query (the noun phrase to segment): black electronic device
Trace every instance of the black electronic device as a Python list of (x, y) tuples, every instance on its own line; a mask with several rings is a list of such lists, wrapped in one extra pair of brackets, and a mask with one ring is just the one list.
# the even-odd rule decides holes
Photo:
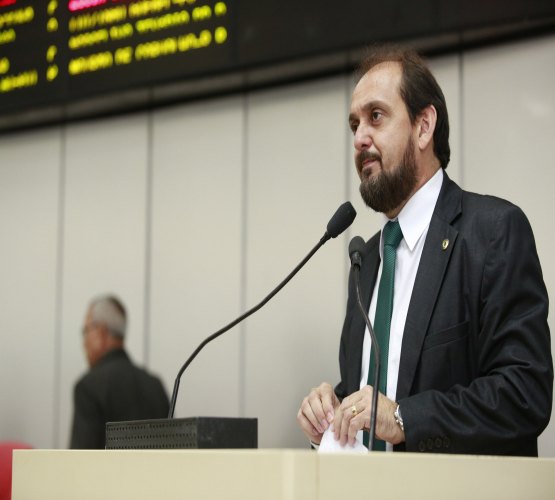
[(139, 450), (160, 449), (224, 449), (257, 448), (258, 439), (257, 424), (257, 418), (193, 417), (188, 418), (172, 419), (141, 420), (122, 422), (110, 422), (106, 424), (106, 449), (122, 450), (127, 449)]

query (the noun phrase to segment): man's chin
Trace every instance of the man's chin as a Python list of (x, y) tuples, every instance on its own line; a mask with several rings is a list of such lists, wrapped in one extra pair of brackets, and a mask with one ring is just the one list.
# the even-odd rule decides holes
[(381, 169), (381, 165), (377, 160), (363, 167), (359, 175), (362, 181), (372, 179), (374, 179), (378, 177), (381, 173), (382, 167)]

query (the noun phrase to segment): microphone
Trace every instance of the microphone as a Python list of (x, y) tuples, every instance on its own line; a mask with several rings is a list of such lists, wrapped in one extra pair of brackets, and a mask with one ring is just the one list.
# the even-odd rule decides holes
[(181, 376), (185, 370), (202, 349), (210, 342), (218, 337), (257, 311), (262, 307), (282, 289), (308, 261), (324, 243), (331, 238), (335, 238), (351, 225), (356, 216), (356, 211), (350, 202), (344, 202), (337, 210), (327, 224), (326, 231), (318, 243), (309, 253), (281, 283), (273, 290), (257, 305), (224, 327), (205, 339), (195, 350), (180, 369), (176, 378), (170, 403), (169, 415), (168, 418), (173, 418)]
[(359, 270), (362, 264), (362, 256), (361, 254), (364, 250), (365, 243), (362, 237), (356, 235), (351, 241), (349, 245), (349, 254), (352, 266), (357, 266)]
[(338, 208), (328, 223), (327, 226), (325, 235), (326, 241), (331, 238), (335, 238), (351, 225), (356, 216), (356, 211), (350, 202), (345, 202)]
[(368, 328), (372, 343), (371, 350), (374, 357), (375, 366), (374, 373), (374, 385), (372, 399), (370, 419), (369, 442), (369, 450), (373, 450), (373, 444), (375, 432), (378, 394), (380, 371), (380, 356), (379, 347), (376, 336), (366, 310), (362, 302), (360, 287), (360, 270), (362, 263), (362, 254), (364, 250), (365, 243), (362, 237), (356, 235), (351, 241), (349, 245), (349, 254), (351, 262), (351, 266), (354, 276), (358, 307), (365, 321)]

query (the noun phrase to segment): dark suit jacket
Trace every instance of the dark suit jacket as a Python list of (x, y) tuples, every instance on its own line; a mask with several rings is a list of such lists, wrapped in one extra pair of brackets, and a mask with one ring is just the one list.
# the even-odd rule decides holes
[(168, 397), (159, 379), (133, 364), (124, 350), (117, 349), (108, 353), (79, 380), (74, 389), (74, 415), (70, 447), (76, 449), (105, 449), (105, 423), (110, 422), (159, 418), (167, 418), (169, 410)]
[[(404, 331), (396, 395), (404, 422), (406, 441), (394, 450), (482, 454), (537, 455), (537, 437), (547, 425), (551, 413), (553, 378), (550, 336), (547, 320), (548, 298), (531, 228), (524, 214), (519, 208), (504, 200), (463, 191), (444, 174), (443, 185), (431, 220), (413, 290)], [(359, 389), (362, 347), (365, 324), (356, 304), (354, 282), (351, 275), (346, 316), (340, 346), (340, 380), (335, 393), (341, 398)], [(378, 272), (380, 233), (367, 242), (361, 270), (362, 297), (368, 308)], [(449, 241), (446, 250), (441, 249), (443, 240)]]

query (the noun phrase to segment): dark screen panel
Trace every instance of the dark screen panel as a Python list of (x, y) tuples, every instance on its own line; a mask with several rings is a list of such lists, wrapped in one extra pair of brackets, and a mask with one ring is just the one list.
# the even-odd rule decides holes
[(64, 64), (59, 62), (64, 42), (62, 31), (59, 27), (60, 21), (55, 17), (48, 16), (48, 6), (36, 6), (39, 2), (16, 0), (5, 0), (0, 5), (0, 110), (23, 107), (61, 99), (65, 96)]
[(422, 0), (417, 2), (401, 0), (375, 1), (345, 0), (338, 2), (324, 2), (315, 0), (271, 2), (270, 7), (266, 3), (253, 0), (242, 0), (238, 6), (238, 23), (242, 28), (240, 34), (240, 62), (247, 65), (264, 63), (274, 60), (282, 60), (360, 46), (376, 40), (396, 40), (430, 33), (437, 28), (434, 23), (437, 0)]
[[(58, 117), (73, 104), (100, 96), (111, 96), (129, 89), (150, 89), (168, 83), (194, 82), (206, 77), (247, 74), (250, 70), (270, 67), (274, 64), (360, 48), (375, 40), (395, 40), (438, 39), (445, 34), (462, 43), (469, 30), (482, 30), (501, 25), (523, 27), (541, 22), (555, 26), (555, 2), (551, 0), (516, 0), (512, 2), (497, 0), (348, 0), (326, 2), (317, 0), (0, 0), (0, 128), (10, 128), (11, 118), (48, 107), (59, 110)], [(250, 78), (244, 78), (243, 88), (248, 88)]]
[(0, 111), (44, 103), (54, 103), (75, 100), (105, 92), (123, 89), (230, 69), (234, 63), (232, 56), (235, 32), (230, 23), (232, 9), (231, 2), (187, 0), (48, 0), (42, 1), (20, 0), (0, 0), (0, 46)]
[(137, 2), (114, 2), (108, 7), (98, 7), (72, 12), (69, 19), (68, 58), (68, 95), (70, 99), (84, 97), (90, 94), (200, 75), (214, 71), (225, 71), (233, 67), (232, 48), (234, 41), (234, 30), (230, 27), (231, 7), (230, 2), (214, 1), (166, 0), (144, 0)]

